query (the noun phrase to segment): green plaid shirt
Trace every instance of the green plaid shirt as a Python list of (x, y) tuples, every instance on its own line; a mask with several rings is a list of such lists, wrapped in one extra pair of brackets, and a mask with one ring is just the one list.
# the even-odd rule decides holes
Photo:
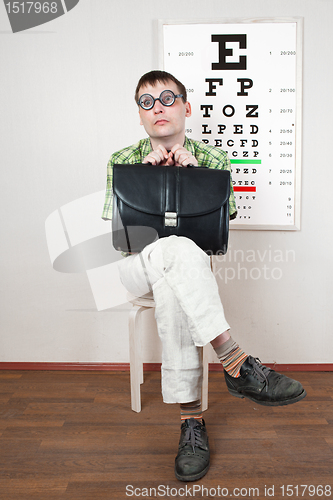
[[(150, 139), (146, 138), (141, 140), (136, 144), (125, 148), (112, 154), (107, 166), (107, 183), (105, 201), (102, 217), (104, 220), (112, 219), (112, 186), (113, 164), (129, 164), (142, 163), (143, 160), (152, 150)], [(231, 171), (230, 161), (226, 152), (222, 150), (188, 138), (186, 136), (184, 146), (197, 160), (199, 166), (227, 170)], [(230, 182), (229, 214), (231, 219), (235, 218), (237, 213), (232, 182)]]

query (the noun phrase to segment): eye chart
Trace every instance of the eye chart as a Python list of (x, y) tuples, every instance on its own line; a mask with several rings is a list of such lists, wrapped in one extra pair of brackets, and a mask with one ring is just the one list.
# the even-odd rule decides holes
[(231, 228), (244, 229), (262, 229), (295, 230), (300, 228), (301, 119), (302, 93), (302, 20), (297, 18), (266, 20), (260, 19), (198, 24), (160, 21), (161, 66), (185, 84), (192, 109), (192, 116), (186, 121), (186, 136), (227, 151), (231, 162), (233, 182), (238, 215), (230, 224)]

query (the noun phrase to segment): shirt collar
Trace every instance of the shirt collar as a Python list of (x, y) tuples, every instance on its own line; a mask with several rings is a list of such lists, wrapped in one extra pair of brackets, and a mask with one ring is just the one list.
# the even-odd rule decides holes
[(142, 147), (141, 154), (142, 158), (145, 158), (152, 150), (151, 142), (149, 137), (142, 140)]
[(191, 156), (195, 156), (195, 151), (193, 143), (187, 136), (185, 136), (184, 147), (193, 155)]

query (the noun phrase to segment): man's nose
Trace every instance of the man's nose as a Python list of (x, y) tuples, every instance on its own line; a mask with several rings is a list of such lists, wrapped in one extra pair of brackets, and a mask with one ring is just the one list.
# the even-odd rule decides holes
[(159, 113), (164, 111), (164, 107), (161, 102), (157, 99), (154, 104), (154, 113)]

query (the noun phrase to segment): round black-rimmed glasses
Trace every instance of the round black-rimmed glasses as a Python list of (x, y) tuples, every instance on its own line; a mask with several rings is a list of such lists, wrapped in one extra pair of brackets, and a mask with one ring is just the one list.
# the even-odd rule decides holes
[(160, 95), (158, 98), (154, 98), (153, 96), (149, 94), (145, 94), (141, 95), (137, 103), (137, 104), (141, 106), (141, 108), (145, 110), (149, 110), (153, 108), (156, 100), (160, 101), (162, 105), (166, 106), (170, 106), (174, 104), (176, 98), (181, 97), (183, 97), (183, 94), (179, 94), (175, 95), (171, 90), (164, 90)]

